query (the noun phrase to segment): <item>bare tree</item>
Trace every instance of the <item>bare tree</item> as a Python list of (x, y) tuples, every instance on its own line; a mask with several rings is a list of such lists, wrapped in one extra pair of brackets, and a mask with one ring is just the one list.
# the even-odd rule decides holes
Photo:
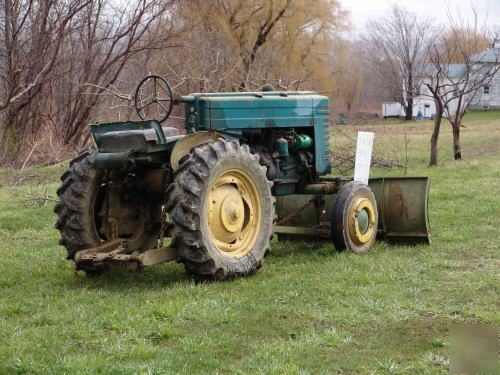
[[(434, 119), (434, 125), (431, 140), (431, 149), (429, 166), (433, 166), (437, 165), (437, 148), (441, 124), (445, 107), (445, 102), (446, 98), (441, 95), (442, 88), (444, 84), (443, 82), (444, 78), (441, 72), (442, 66), (438, 63), (436, 66), (436, 71), (430, 74), (430, 79), (425, 84), (434, 100), (436, 109), (436, 113)], [(439, 54), (435, 54), (434, 60), (439, 63)]]
[[(56, 123), (60, 132), (64, 137), (64, 144), (77, 144), (86, 130), (85, 126), (91, 118), (98, 118), (98, 113), (94, 110), (102, 101), (129, 62), (136, 56), (149, 50), (164, 49), (179, 45), (173, 40), (172, 31), (172, 25), (168, 11), (174, 1), (142, 0), (128, 3), (128, 7), (118, 9), (109, 7), (104, 0), (94, 0), (91, 6), (87, 8), (73, 38), (69, 38), (65, 51), (64, 68), (66, 72), (58, 82), (61, 85), (67, 85), (66, 95), (60, 98), (60, 107), (59, 117)], [(158, 27), (161, 19), (162, 33), (152, 33), (154, 27)], [(112, 11), (111, 15), (106, 15), (107, 11)], [(77, 60), (73, 56), (81, 56)]]
[(65, 8), (51, 12), (54, 2), (47, 1), (21, 0), (3, 0), (3, 12), (0, 17), (2, 27), (1, 44), (1, 68), (2, 90), (0, 100), (0, 111), (4, 110), (11, 104), (28, 100), (37, 91), (56, 64), (59, 52), (66, 32), (71, 20), (87, 6), (91, 3), (91, 0), (69, 2)]
[[(456, 101), (451, 100), (447, 102), (445, 114), (451, 124), (453, 132), (453, 148), (455, 160), (460, 160), (462, 156), (460, 141), (460, 131), (464, 117), (476, 96), (478, 91), (489, 84), (500, 69), (500, 50), (494, 46), (498, 38), (498, 33), (491, 36), (492, 44), (492, 49), (477, 54), (473, 54), (484, 44), (476, 38), (459, 38), (454, 47), (446, 48), (450, 51), (456, 50), (455, 55), (460, 55), (463, 59), (464, 72), (462, 77), (454, 81), (457, 90), (453, 92)], [(477, 14), (475, 11), (474, 24), (466, 28), (472, 31), (472, 35), (486, 35), (487, 29), (485, 24), (479, 26)], [(459, 29), (459, 25), (464, 25), (464, 20), (459, 17), (458, 24), (455, 20), (450, 19), (452, 29)]]
[(364, 38), (368, 45), (369, 53), (374, 74), (380, 79), (383, 88), (387, 90), (395, 100), (401, 103), (405, 111), (407, 120), (413, 119), (413, 102), (421, 83), (422, 72), (425, 66), (427, 48), (434, 35), (435, 29), (432, 22), (427, 18), (423, 18), (394, 3), (387, 16), (379, 20), (373, 20), (368, 23), (367, 33)]
[(73, 0), (58, 4), (54, 1), (16, 0), (3, 0), (0, 21), (0, 114), (2, 121), (0, 128), (0, 134), (4, 140), (1, 145), (0, 154), (7, 153), (16, 154), (22, 145), (21, 141), (26, 130), (31, 131), (36, 130), (40, 106), (34, 103), (34, 99), (40, 95), (45, 84), (52, 79), (54, 70), (57, 65), (59, 54), (63, 45), (64, 37), (72, 29), (72, 21), (90, 4), (91, 0), (81, 1)]
[[(39, 137), (45, 128), (57, 133), (62, 143), (75, 145), (85, 138), (86, 124), (99, 116), (99, 105), (106, 99), (105, 95), (134, 57), (148, 51), (173, 46), (171, 10), (176, 0), (136, 0), (127, 2), (119, 6), (111, 0), (70, 0), (62, 2), (38, 0), (3, 0), (3, 12), (0, 16), (0, 89), (0, 135), (3, 139), (0, 156), (16, 157), (30, 139)], [(152, 33), (161, 22), (162, 33)]]
[[(472, 23), (466, 23), (459, 15), (455, 18), (450, 15), (449, 19), (450, 27), (442, 33), (447, 38), (440, 38), (430, 47), (429, 54), (428, 78), (426, 82), (427, 87), (436, 104), (436, 115), (431, 144), (430, 166), (437, 164), (437, 145), (441, 123), (443, 116), (448, 119), (452, 127), (453, 135), (453, 151), (455, 160), (460, 160), (462, 156), (460, 140), (460, 130), (462, 126), (463, 119), (479, 90), (488, 85), (496, 74), (500, 71), (500, 50), (496, 48), (477, 53), (483, 43), (481, 38), (475, 36), (480, 35), (488, 35), (488, 30), (484, 23), (479, 24), (477, 14), (474, 10), (475, 16)], [(452, 60), (458, 58), (461, 64), (448, 64)], [(499, 34), (490, 34), (493, 42), (497, 40)], [(452, 32), (455, 30), (461, 30), (461, 32)], [(455, 35), (454, 39), (448, 36)]]

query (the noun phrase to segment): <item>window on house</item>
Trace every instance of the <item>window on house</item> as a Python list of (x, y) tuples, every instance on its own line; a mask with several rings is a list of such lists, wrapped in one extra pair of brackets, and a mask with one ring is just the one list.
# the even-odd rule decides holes
[(484, 94), (489, 94), (490, 92), (490, 87), (489, 85), (485, 85), (483, 90)]
[(430, 105), (429, 104), (425, 104), (424, 108), (425, 107), (426, 108), (430, 108)]

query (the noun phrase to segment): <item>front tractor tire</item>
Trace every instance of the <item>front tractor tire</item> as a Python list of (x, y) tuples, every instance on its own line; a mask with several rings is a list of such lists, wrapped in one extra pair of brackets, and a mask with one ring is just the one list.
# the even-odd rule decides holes
[(166, 194), (168, 198), (167, 207), (173, 226), (172, 234), (173, 244), (177, 248), (181, 262), (184, 263), (187, 273), (199, 280), (222, 280), (251, 274), (261, 267), (265, 255), (270, 249), (269, 243), (272, 233), (274, 198), (271, 193), (272, 183), (266, 179), (266, 167), (259, 165), (259, 156), (251, 153), (247, 145), (241, 145), (235, 140), (229, 141), (221, 139), (214, 142), (210, 141), (197, 146), (181, 159), (173, 181)]
[[(93, 247), (117, 238), (127, 239), (131, 245), (131, 251), (154, 246), (158, 236), (157, 228), (150, 224), (158, 222), (161, 214), (161, 206), (145, 200), (135, 200), (127, 199), (124, 188), (115, 188), (110, 189), (106, 180), (106, 171), (93, 167), (96, 155), (96, 150), (86, 149), (72, 160), (69, 168), (61, 177), (62, 185), (56, 190), (59, 200), (53, 208), (58, 217), (56, 224), (61, 236), (59, 243), (67, 249), (67, 259), (74, 259), (76, 252)], [(83, 270), (89, 273), (99, 273), (104, 268), (98, 266)], [(113, 234), (108, 230), (111, 220), (114, 227)], [(110, 214), (114, 210), (114, 217)]]
[(355, 253), (363, 253), (368, 251), (371, 247), (377, 235), (378, 219), (378, 214), (376, 200), (370, 188), (365, 184), (355, 181), (351, 181), (342, 187), (337, 196), (332, 209), (331, 218), (331, 237), (335, 247), (339, 251), (347, 249)]

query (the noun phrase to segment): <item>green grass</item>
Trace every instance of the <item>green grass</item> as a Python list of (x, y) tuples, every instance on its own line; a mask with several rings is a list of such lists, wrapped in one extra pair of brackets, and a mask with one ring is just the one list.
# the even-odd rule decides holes
[[(407, 132), (409, 174), (431, 176), (430, 213), (433, 241), (431, 246), (392, 246), (379, 241), (368, 255), (338, 254), (330, 244), (273, 242), (273, 252), (262, 269), (254, 276), (229, 282), (197, 284), (185, 277), (181, 266), (174, 264), (156, 266), (139, 272), (116, 272), (97, 278), (87, 278), (73, 271), (73, 264), (64, 259), (64, 249), (58, 247), (51, 202), (46, 206), (27, 208), (19, 192), (54, 193), (62, 166), (22, 171), (26, 175), (43, 175), (30, 183), (12, 187), (13, 171), (0, 171), (0, 368), (0, 374), (111, 373), (378, 373), (447, 373), (449, 353), (448, 329), (451, 323), (499, 323), (499, 305), (500, 175), (500, 118), (469, 120), (463, 132), (464, 162), (453, 162), (449, 128), (444, 125), (440, 145), (440, 165), (435, 168), (427, 168), (429, 136), (432, 126), (429, 122), (369, 127), (343, 127), (345, 133), (368, 128), (377, 130), (377, 140), (401, 148)], [(377, 175), (403, 175), (404, 169), (375, 169)]]
[(500, 110), (492, 110), (486, 111), (476, 110), (469, 113), (465, 116), (465, 120), (468, 121), (480, 120), (493, 121), (498, 121), (498, 120), (500, 116)]

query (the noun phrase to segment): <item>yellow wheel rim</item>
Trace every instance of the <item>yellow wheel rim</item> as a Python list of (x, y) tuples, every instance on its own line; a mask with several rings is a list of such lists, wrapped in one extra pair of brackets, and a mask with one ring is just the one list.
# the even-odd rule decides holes
[(261, 217), (259, 193), (253, 181), (243, 170), (233, 169), (224, 172), (216, 178), (210, 190), (207, 202), (207, 218), (212, 242), (222, 254), (231, 257), (241, 257), (247, 254), (255, 244), (260, 228)]
[(354, 201), (349, 210), (348, 227), (350, 236), (353, 242), (358, 245), (363, 245), (369, 242), (373, 236), (375, 231), (375, 211), (372, 202), (366, 198), (359, 198)]

